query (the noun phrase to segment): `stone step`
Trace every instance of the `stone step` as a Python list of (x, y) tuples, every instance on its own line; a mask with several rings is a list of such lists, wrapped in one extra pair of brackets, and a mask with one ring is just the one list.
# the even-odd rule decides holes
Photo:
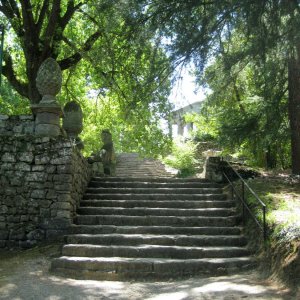
[(153, 245), (147, 245), (127, 246), (119, 245), (113, 246), (109, 245), (73, 244), (68, 244), (63, 247), (62, 252), (63, 256), (92, 257), (109, 257), (111, 256), (116, 257), (161, 258), (184, 259), (214, 258), (239, 257), (249, 255), (249, 250), (243, 247), (231, 247), (227, 246), (219, 247), (196, 247)]
[(90, 193), (97, 194), (119, 194), (123, 193), (128, 194), (221, 194), (223, 189), (219, 188), (157, 188), (153, 189), (149, 188), (92, 188), (90, 187), (86, 189), (86, 193), (92, 194)]
[(141, 159), (135, 154), (117, 156), (116, 177), (94, 177), (89, 185), (77, 211), (77, 215), (69, 233), (65, 238), (66, 243), (62, 250), (62, 257), (56, 259), (52, 262), (51, 270), (57, 273), (80, 279), (117, 280), (127, 280), (166, 279), (197, 275), (221, 275), (246, 269), (254, 265), (254, 260), (250, 257), (241, 228), (236, 226), (238, 218), (235, 201), (227, 200), (227, 196), (223, 192), (223, 185), (215, 184), (199, 178), (178, 179), (164, 169), (164, 165), (154, 160)]
[(202, 208), (233, 208), (237, 205), (234, 201), (224, 200), (219, 201), (217, 200), (200, 200), (196, 201), (190, 200), (167, 200), (163, 201), (153, 200), (132, 200), (85, 200), (80, 202), (80, 207), (109, 207), (136, 208), (140, 207), (155, 208), (181, 208), (190, 209), (195, 208), (193, 209)]
[[(209, 181), (205, 179), (199, 178), (162, 178), (159, 177), (155, 178), (149, 178), (142, 180), (142, 182), (156, 182), (161, 183), (159, 182), (166, 183), (183, 183), (188, 182), (205, 183), (209, 183)], [(141, 177), (130, 177), (132, 178), (124, 177), (95, 177), (91, 179), (93, 180), (91, 181), (108, 182), (141, 182)]]
[(153, 189), (160, 188), (169, 188), (173, 189), (188, 188), (220, 188), (220, 185), (212, 183), (206, 183), (188, 182), (184, 182), (180, 183), (174, 182), (169, 183), (163, 182), (159, 183), (147, 182), (110, 182), (92, 181), (89, 183), (89, 187), (96, 188), (149, 188)]
[(140, 279), (138, 280), (152, 279), (169, 280), (169, 279), (195, 275), (206, 275), (210, 276), (223, 275), (248, 269), (255, 265), (255, 261), (250, 257), (220, 258), (212, 258), (192, 259), (180, 260), (161, 258), (162, 259), (152, 258), (99, 257), (95, 258), (81, 257), (73, 257), (63, 256), (52, 261), (51, 271), (73, 278), (97, 280), (119, 280)]
[(198, 247), (205, 246), (237, 246), (241, 247), (246, 245), (246, 240), (244, 236), (240, 235), (224, 235), (226, 236), (218, 235), (219, 236), (197, 235), (188, 236), (186, 235), (162, 235), (140, 234), (77, 234), (73, 235), (69, 235), (65, 237), (67, 244), (83, 244), (106, 245), (137, 245), (155, 245), (178, 246), (194, 246)]
[(159, 201), (166, 200), (177, 201), (177, 200), (181, 201), (183, 200), (187, 201), (192, 200), (192, 201), (197, 200), (197, 201), (206, 200), (226, 200), (226, 195), (224, 194), (169, 194), (157, 193), (153, 194), (147, 193), (149, 194), (142, 194), (120, 193), (116, 193), (112, 194), (104, 193), (98, 194), (86, 192), (83, 198), (83, 201), (92, 199), (95, 200), (152, 200), (161, 200)]
[(236, 223), (236, 218), (232, 216), (228, 217), (206, 217), (202, 216), (198, 217), (192, 217), (184, 216), (186, 217), (170, 216), (135, 216), (113, 215), (78, 215), (74, 220), (76, 224), (83, 225), (113, 225), (120, 226), (124, 225), (131, 226), (181, 226), (188, 227), (195, 226), (199, 227), (204, 226), (214, 226), (221, 227), (234, 226)]
[(223, 235), (241, 235), (241, 227), (186, 227), (164, 226), (126, 226), (104, 225), (72, 225), (70, 229), (70, 233), (75, 234), (110, 234), (114, 233), (119, 234), (145, 234), (170, 235), (168, 234), (175, 235), (216, 235), (214, 236)]
[(111, 207), (81, 207), (76, 210), (79, 215), (116, 215), (139, 216), (145, 216), (149, 217), (156, 216), (213, 216), (215, 217), (220, 216), (224, 217), (227, 216), (231, 216), (235, 214), (237, 210), (230, 208), (195, 208), (191, 209), (185, 208), (164, 208), (160, 207), (154, 208), (143, 207), (139, 208), (133, 208)]

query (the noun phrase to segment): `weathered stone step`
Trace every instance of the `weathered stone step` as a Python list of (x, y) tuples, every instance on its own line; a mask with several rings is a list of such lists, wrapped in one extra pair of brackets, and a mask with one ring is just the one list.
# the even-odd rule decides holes
[(159, 207), (155, 208), (151, 208), (143, 207), (139, 208), (105, 207), (81, 207), (76, 211), (81, 215), (116, 215), (139, 216), (146, 216), (150, 217), (155, 216), (216, 216), (231, 216), (236, 213), (235, 209), (229, 208), (196, 208), (192, 209), (184, 208), (185, 209), (179, 208), (163, 208)]
[(70, 231), (71, 233), (76, 234), (110, 234), (114, 233), (119, 234), (141, 234), (176, 235), (233, 235), (241, 235), (241, 227), (186, 227), (164, 226), (125, 226), (103, 225), (72, 225)]
[(167, 200), (163, 201), (153, 200), (85, 200), (80, 203), (80, 207), (112, 207), (135, 208), (140, 207), (163, 208), (206, 208), (233, 208), (237, 205), (234, 201), (214, 200), (200, 200), (196, 201), (190, 200)]
[(154, 178), (145, 178), (141, 179), (140, 177), (130, 177), (132, 178), (124, 177), (95, 177), (91, 180), (93, 181), (106, 182), (138, 182), (142, 181), (143, 182), (155, 182), (162, 183), (160, 182), (173, 183), (196, 182), (196, 183), (200, 182), (201, 183), (206, 183), (210, 182), (206, 179), (198, 178), (158, 178), (160, 177)]
[(236, 223), (236, 218), (232, 216), (233, 217), (203, 217), (205, 216), (197, 217), (159, 216), (135, 216), (113, 215), (78, 215), (75, 219), (75, 224), (90, 225), (114, 225), (121, 226), (119, 225), (136, 226), (182, 226), (186, 227), (197, 226), (197, 227), (204, 226), (214, 226), (221, 227), (234, 226)]
[(115, 193), (120, 194), (120, 193), (131, 194), (221, 194), (223, 189), (219, 188), (157, 188), (153, 189), (149, 188), (93, 188), (89, 187), (86, 191), (87, 193), (102, 194), (111, 194)]
[(184, 182), (179, 183), (175, 182), (169, 183), (163, 182), (159, 183), (147, 182), (128, 182), (124, 181), (120, 182), (106, 182), (96, 181), (92, 181), (88, 184), (90, 188), (149, 188), (153, 189), (160, 188), (169, 188), (173, 189), (186, 188), (220, 188), (220, 185), (212, 183), (204, 183), (190, 182), (182, 183)]
[(52, 262), (51, 272), (52, 271), (74, 278), (100, 280), (109, 280), (150, 279), (167, 279), (195, 275), (224, 275), (233, 272), (243, 271), (254, 265), (255, 261), (251, 257), (219, 258), (212, 258), (177, 260), (172, 259), (142, 258), (102, 257), (95, 258), (79, 257), (69, 257), (63, 256), (56, 259)]
[(118, 193), (110, 194), (106, 193), (96, 194), (87, 192), (83, 197), (83, 201), (90, 199), (97, 200), (95, 199), (102, 200), (170, 200), (175, 201), (180, 200), (226, 200), (226, 195), (224, 194), (168, 194), (159, 193), (153, 194), (140, 194)]
[(194, 235), (190, 236), (184, 235), (163, 235), (137, 234), (91, 234), (93, 235), (85, 234), (66, 235), (66, 242), (70, 244), (84, 244), (107, 245), (142, 245), (140, 244), (175, 246), (241, 246), (245, 246), (246, 240), (244, 236), (240, 235), (226, 235), (224, 236), (220, 235), (216, 236), (200, 235)]
[(249, 250), (243, 247), (230, 247), (226, 246), (222, 247), (195, 247), (173, 246), (144, 245), (130, 246), (125, 246), (119, 245), (113, 246), (109, 245), (71, 244), (63, 246), (62, 253), (63, 256), (93, 257), (107, 257), (111, 256), (118, 257), (133, 257), (156, 258), (188, 259), (211, 258), (220, 258), (237, 257), (249, 255)]

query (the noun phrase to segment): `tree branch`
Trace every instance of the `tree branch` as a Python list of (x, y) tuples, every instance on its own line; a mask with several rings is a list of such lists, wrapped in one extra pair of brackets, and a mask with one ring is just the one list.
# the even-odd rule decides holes
[(8, 4), (8, 1), (2, 1), (2, 5), (0, 6), (0, 10), (7, 18), (10, 22), (11, 25), (16, 33), (20, 38), (24, 35), (24, 31), (21, 24), (21, 18), (19, 10), (14, 0), (10, 0)]
[(4, 54), (4, 58), (5, 64), (2, 70), (3, 75), (6, 76), (6, 77), (11, 84), (18, 92), (18, 93), (27, 98), (28, 98), (28, 84), (23, 83), (18, 80), (16, 76), (13, 68), (12, 59), (10, 55), (6, 52)]
[[(101, 33), (100, 31), (97, 31), (89, 37), (84, 44), (81, 49), (69, 57), (62, 60), (58, 62), (58, 63), (63, 71), (64, 70), (69, 68), (72, 66), (76, 65), (82, 58), (83, 53), (89, 51), (98, 38), (100, 37)], [(69, 41), (65, 41), (67, 40), (64, 37), (65, 42), (69, 45), (70, 45)]]
[(64, 15), (64, 16), (59, 19), (59, 24), (62, 30), (61, 31), (63, 32), (65, 28), (74, 14), (84, 3), (82, 2), (78, 3), (75, 7), (74, 5), (74, 1), (73, 0), (69, 0), (71, 1), (68, 1), (67, 9)]
[(36, 24), (37, 26), (37, 30), (38, 34), (40, 34), (43, 22), (45, 18), (46, 13), (49, 7), (49, 0), (44, 0), (43, 3), (43, 5), (40, 11), (40, 13)]
[(44, 42), (44, 49), (43, 54), (48, 51), (49, 48), (55, 32), (56, 31), (57, 23), (59, 19), (60, 11), (61, 0), (54, 0), (52, 6), (50, 17), (48, 21), (48, 24), (43, 38)]
[[(21, 0), (20, 3), (21, 3), (23, 19), (24, 23), (24, 27), (30, 29), (30, 32), (35, 26), (32, 10), (32, 6), (30, 2), (30, 0)], [(33, 34), (33, 32), (30, 33)]]

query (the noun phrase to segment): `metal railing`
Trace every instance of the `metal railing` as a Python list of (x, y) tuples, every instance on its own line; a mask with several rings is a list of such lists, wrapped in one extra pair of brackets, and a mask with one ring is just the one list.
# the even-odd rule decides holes
[[(243, 214), (242, 213), (243, 218), (243, 222), (245, 222), (246, 210), (247, 210), (249, 214), (255, 222), (258, 227), (262, 233), (263, 235), (264, 243), (267, 239), (267, 234), (266, 213), (266, 209), (267, 209), (266, 205), (252, 189), (245, 181), (238, 172), (234, 169), (230, 163), (224, 160), (222, 161), (227, 164), (231, 170), (238, 178), (241, 182), (241, 191), (240, 193), (234, 185), (233, 182), (226, 173), (226, 172), (223, 168), (223, 175), (224, 177), (228, 182), (231, 187), (231, 195), (233, 200), (235, 195), (240, 201), (241, 201)], [(252, 194), (257, 201), (262, 210), (262, 217), (263, 215), (262, 225), (259, 221), (247, 203), (246, 199), (246, 195), (245, 191), (246, 189)]]

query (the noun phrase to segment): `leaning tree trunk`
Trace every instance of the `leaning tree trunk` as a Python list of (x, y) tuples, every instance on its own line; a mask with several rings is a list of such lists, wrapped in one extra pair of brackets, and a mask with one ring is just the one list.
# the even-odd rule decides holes
[(292, 161), (292, 174), (300, 174), (300, 58), (299, 56), (296, 58), (291, 58), (289, 62), (288, 69), (288, 82), (289, 98), (288, 105), (289, 115), (291, 134), (291, 139)]

